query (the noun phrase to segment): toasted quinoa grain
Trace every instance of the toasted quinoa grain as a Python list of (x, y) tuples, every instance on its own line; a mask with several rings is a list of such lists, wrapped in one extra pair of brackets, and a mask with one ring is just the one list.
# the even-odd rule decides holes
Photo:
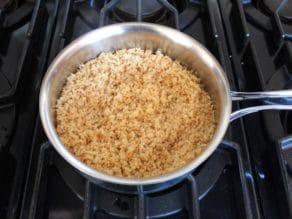
[(201, 153), (208, 145), (215, 131), (216, 125), (215, 115), (211, 98), (203, 88), (198, 77), (184, 66), (159, 52), (153, 53), (152, 51), (135, 48), (119, 50), (113, 53), (102, 53), (96, 58), (80, 66), (77, 72), (70, 74), (58, 100), (56, 104), (56, 126), (58, 135), (63, 143), (78, 159), (97, 170), (111, 175), (127, 177), (148, 177), (161, 175), (177, 169), (187, 164)]

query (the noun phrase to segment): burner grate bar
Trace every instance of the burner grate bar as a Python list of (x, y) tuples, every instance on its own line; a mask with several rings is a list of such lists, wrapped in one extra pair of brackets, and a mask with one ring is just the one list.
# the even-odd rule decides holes
[(233, 24), (236, 25), (238, 31), (235, 33), (234, 33), (237, 38), (236, 40), (240, 43), (238, 43), (238, 48), (236, 48), (240, 51), (244, 50), (250, 41), (250, 34), (245, 17), (242, 6), (242, 3), (239, 1), (241, 0), (235, 0), (235, 2), (232, 8), (231, 16), (236, 19), (233, 19), (235, 23)]
[(111, 10), (122, 0), (114, 0), (104, 5), (105, 6), (101, 9), (100, 13), (99, 26), (100, 27), (105, 25), (105, 21), (106, 17), (110, 11)]
[(28, 36), (30, 37), (35, 29), (36, 23), (38, 19), (36, 18), (40, 16), (40, 14), (45, 13), (44, 7), (42, 7), (40, 6), (44, 4), (44, 1), (42, 0), (36, 2), (36, 6), (35, 7), (40, 9), (38, 10), (34, 10), (32, 14), (32, 18), (30, 23), (29, 26), (27, 33), (27, 37)]
[(159, 0), (157, 1), (173, 14), (174, 22), (174, 27), (179, 30), (180, 29), (179, 20), (179, 13), (177, 9), (171, 4), (166, 0)]
[(142, 20), (142, 0), (137, 0), (137, 18), (136, 18), (138, 22), (141, 22)]
[(291, 157), (292, 157), (292, 136), (288, 136), (284, 138), (279, 140), (276, 149), (278, 160), (280, 167), (280, 178), (276, 180), (282, 181), (282, 185), (279, 183), (281, 185), (280, 190), (281, 193), (278, 194), (279, 198), (284, 199), (287, 206), (280, 206), (283, 208), (281, 212), (285, 215), (289, 216), (290, 219), (292, 215), (292, 200), (290, 196), (290, 195), (292, 191), (292, 179), (291, 181), (292, 172), (291, 167), (292, 161)]
[(145, 195), (143, 190), (143, 186), (137, 186), (138, 196), (136, 198), (135, 203), (136, 215), (137, 219), (143, 219), (147, 218), (146, 214), (147, 210), (147, 208), (145, 200)]
[(30, 218), (35, 218), (39, 215), (40, 215), (39, 211), (40, 205), (39, 207), (39, 202), (42, 203), (45, 201), (41, 199), (41, 195), (43, 194), (42, 187), (41, 185), (45, 183), (47, 179), (46, 180), (47, 172), (47, 168), (50, 162), (51, 152), (52, 152), (50, 143), (47, 142), (42, 145), (41, 146), (39, 155), (38, 159), (38, 163), (36, 173), (36, 177), (34, 181), (33, 189), (31, 198), (28, 216)]
[(240, 183), (241, 183), (242, 193), (243, 203), (245, 211), (245, 217), (250, 219), (255, 218), (260, 218), (260, 217), (257, 204), (256, 205), (256, 200), (253, 200), (250, 198), (255, 196), (249, 196), (248, 194), (249, 192), (247, 182), (249, 180), (253, 180), (252, 175), (249, 171), (244, 169), (244, 166), (241, 153), (241, 150), (238, 144), (235, 144), (231, 142), (225, 141), (225, 144), (221, 145), (224, 146), (222, 147), (228, 150), (233, 152), (236, 156), (235, 156), (237, 163), (239, 171)]
[(190, 192), (188, 194), (188, 200), (187, 207), (189, 211), (189, 218), (200, 218), (200, 211), (199, 202), (199, 198), (196, 181), (194, 176), (190, 174), (187, 179), (188, 188)]
[(94, 190), (94, 187), (91, 182), (87, 181), (86, 184), (85, 193), (84, 202), (84, 206), (83, 219), (91, 219), (93, 214), (96, 209), (94, 209), (96, 205), (95, 203), (94, 203), (96, 199), (92, 197), (92, 194), (96, 194)]
[(65, 13), (64, 13), (65, 15), (62, 21), (61, 26), (59, 33), (59, 35), (61, 38), (65, 37), (66, 29), (68, 25), (68, 20), (70, 16), (72, 9), (71, 11), (72, 7), (72, 1), (67, 1), (66, 4), (65, 9)]

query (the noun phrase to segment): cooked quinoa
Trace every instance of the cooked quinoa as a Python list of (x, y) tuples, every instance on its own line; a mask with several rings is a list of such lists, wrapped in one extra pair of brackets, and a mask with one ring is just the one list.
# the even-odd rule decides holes
[(127, 177), (148, 177), (161, 175), (177, 169), (187, 164), (202, 152), (208, 145), (215, 131), (216, 123), (212, 101), (208, 93), (204, 90), (199, 78), (183, 65), (158, 51), (154, 53), (151, 51), (134, 48), (119, 50), (113, 53), (109, 52), (102, 53), (96, 58), (81, 65), (76, 72), (70, 74), (58, 100), (56, 104), (56, 126), (58, 135), (65, 146), (80, 160), (91, 167), (111, 175)]

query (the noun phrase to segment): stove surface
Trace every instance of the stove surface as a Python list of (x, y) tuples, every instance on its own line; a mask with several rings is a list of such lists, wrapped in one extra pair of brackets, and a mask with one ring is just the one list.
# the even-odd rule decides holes
[[(157, 23), (175, 28), (189, 35), (199, 41), (211, 51), (221, 64), (231, 85), (231, 90), (250, 91), (292, 89), (292, 9), (290, 0), (277, 1), (259, 0), (209, 0), (203, 1), (151, 0), (114, 0), (108, 1), (88, 0), (19, 0), (1, 1), (0, 8), (0, 218), (159, 218), (292, 218), (292, 112), (285, 111), (257, 113), (235, 121), (230, 126), (223, 141), (209, 159), (181, 182), (167, 189), (157, 192), (145, 193), (142, 186), (137, 188), (137, 194), (128, 194), (117, 191), (110, 191), (90, 182), (81, 175), (62, 158), (48, 141), (41, 126), (38, 111), (38, 97), (41, 81), (48, 66), (56, 55), (70, 42), (85, 33), (96, 28), (118, 22), (137, 21)], [(253, 105), (257, 102), (233, 103), (234, 110)]]

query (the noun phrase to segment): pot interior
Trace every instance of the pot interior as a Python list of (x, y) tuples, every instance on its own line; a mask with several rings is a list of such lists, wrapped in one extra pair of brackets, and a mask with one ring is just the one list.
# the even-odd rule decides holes
[[(222, 69), (216, 60), (203, 46), (191, 38), (175, 30), (157, 25), (143, 24), (124, 24), (122, 25), (114, 25), (98, 29), (83, 36), (74, 41), (59, 54), (49, 68), (46, 75), (42, 86), (40, 100), (40, 112), (45, 130), (50, 140), (59, 152), (58, 147), (65, 147), (57, 142), (54, 142), (55, 138), (49, 136), (57, 135), (54, 126), (54, 107), (57, 100), (69, 74), (76, 71), (79, 65), (95, 57), (102, 52), (113, 51), (121, 49), (138, 47), (144, 49), (149, 49), (153, 51), (159, 50), (173, 59), (179, 61), (185, 65), (190, 69), (194, 70), (201, 79), (206, 89), (213, 99), (217, 122), (217, 128), (213, 138), (205, 152), (181, 170), (177, 170), (173, 173), (166, 174), (165, 179), (157, 177), (151, 177), (155, 180), (148, 183), (156, 182), (182, 175), (192, 170), (205, 160), (216, 148), (223, 137), (229, 122), (231, 107), (230, 90)], [(147, 183), (144, 179), (137, 179), (136, 183), (138, 182)]]

